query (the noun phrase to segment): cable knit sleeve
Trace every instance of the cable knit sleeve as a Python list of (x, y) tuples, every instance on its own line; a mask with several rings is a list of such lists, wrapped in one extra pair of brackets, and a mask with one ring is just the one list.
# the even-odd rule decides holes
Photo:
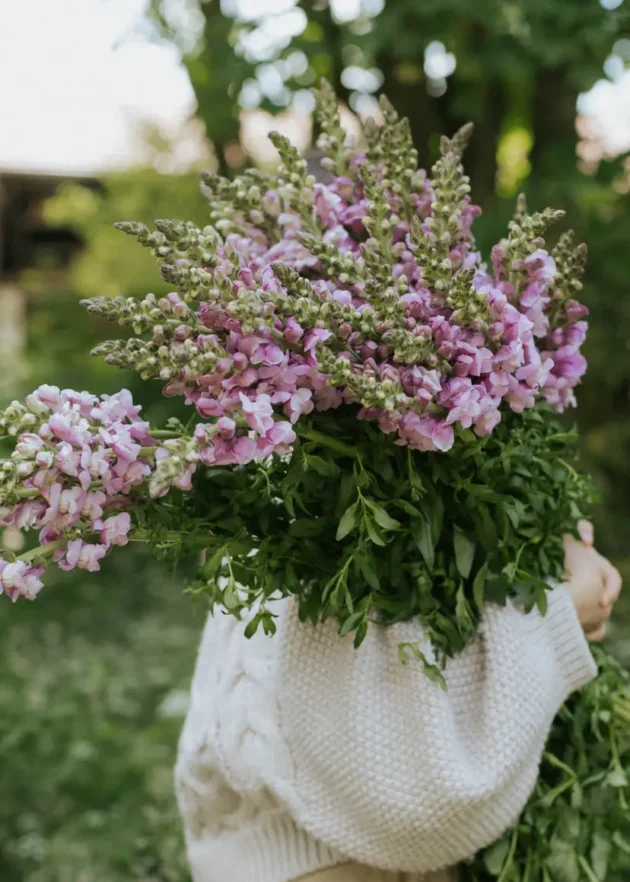
[(427, 679), (420, 664), (400, 665), (397, 644), (423, 640), (418, 623), (410, 622), (384, 628), (372, 627), (361, 649), (354, 650), (351, 638), (339, 638), (334, 622), (314, 627), (299, 622), (292, 600), (283, 610), (276, 639), (278, 656), (276, 673), (280, 732), (292, 759), (290, 776), (269, 775), (268, 785), (288, 807), (297, 824), (321, 842), (362, 863), (388, 870), (424, 872), (455, 864), (498, 838), (517, 818), (533, 788), (552, 719), (570, 693), (593, 679), (597, 671), (569, 596), (562, 587), (550, 592), (548, 615), (523, 614), (511, 606), (487, 609), (479, 637), (461, 654), (446, 664), (447, 691)]

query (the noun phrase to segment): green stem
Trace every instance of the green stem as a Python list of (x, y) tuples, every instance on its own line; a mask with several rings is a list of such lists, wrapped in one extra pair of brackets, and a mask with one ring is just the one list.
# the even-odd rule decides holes
[(271, 328), (271, 336), (280, 343), (287, 349), (301, 355), (306, 355), (305, 351), (299, 343), (293, 343), (285, 339), (283, 333), (275, 328)]
[(497, 882), (506, 882), (508, 875), (512, 868), (518, 839), (518, 830), (514, 830), (508, 854)]
[(40, 491), (36, 488), (22, 488), (14, 491), (16, 497), (23, 499), (31, 499), (41, 495)]
[(150, 430), (149, 434), (152, 438), (159, 439), (167, 440), (180, 438), (185, 437), (184, 433), (167, 430)]
[(44, 557), (63, 547), (68, 543), (66, 539), (62, 538), (53, 541), (45, 545), (36, 547), (30, 551), (21, 555), (16, 559), (26, 562), (31, 562), (40, 556)]
[(342, 455), (360, 459), (361, 455), (359, 450), (324, 433), (312, 428), (303, 428), (296, 426), (297, 433), (304, 439), (312, 441), (339, 453)]

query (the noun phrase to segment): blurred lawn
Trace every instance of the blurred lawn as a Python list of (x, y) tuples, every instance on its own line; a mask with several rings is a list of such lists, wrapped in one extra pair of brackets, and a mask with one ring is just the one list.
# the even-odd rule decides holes
[(160, 882), (184, 882), (188, 879), (183, 852), (183, 842), (173, 794), (172, 769), (197, 642), (203, 619), (203, 608), (181, 593), (181, 586), (135, 552), (114, 554), (100, 575), (52, 579), (36, 603), (0, 604), (0, 668), (0, 879), (4, 882), (116, 882), (133, 879)]

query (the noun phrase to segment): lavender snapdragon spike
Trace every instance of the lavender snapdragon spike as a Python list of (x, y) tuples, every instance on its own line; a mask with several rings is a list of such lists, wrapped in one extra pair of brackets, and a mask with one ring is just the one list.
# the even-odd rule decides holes
[(324, 84), (317, 100), (326, 165), (336, 175), (329, 184), (316, 183), (303, 159), (282, 135), (271, 136), (282, 160), (275, 179), (254, 170), (232, 182), (207, 174), (203, 183), (211, 203), (211, 224), (202, 230), (181, 221), (157, 221), (155, 233), (136, 223), (118, 225), (156, 253), (163, 275), (178, 290), (158, 302), (151, 294), (144, 302), (100, 299), (87, 302), (91, 311), (133, 326), (143, 338), (105, 343), (97, 349), (109, 363), (166, 381), (166, 395), (181, 395), (218, 429), (204, 449), (204, 463), (228, 466), (289, 449), (295, 437), (294, 425), (314, 410), (330, 410), (346, 404), (361, 404), (360, 418), (377, 420), (381, 429), (412, 449), (448, 451), (453, 445), (457, 426), (482, 436), (491, 433), (506, 406), (519, 413), (543, 397), (560, 410), (575, 403), (573, 390), (587, 366), (580, 350), (586, 331), (585, 308), (575, 301), (586, 254), (582, 245), (573, 250), (566, 234), (553, 254), (544, 249), (543, 232), (563, 214), (549, 210), (529, 216), (521, 199), (507, 238), (493, 248), (491, 270), (481, 261), (470, 227), (481, 210), (470, 203), (470, 186), (460, 161), (472, 127), (442, 140), (441, 155), (429, 178), (419, 169), (406, 123), (383, 101), (385, 124), (376, 138), (373, 125), (366, 127), (366, 153), (345, 145), (333, 93)]
[[(42, 386), (26, 398), (25, 406), (15, 402), (0, 415), (0, 435), (17, 437), (17, 442), (11, 457), (0, 464), (0, 525), (38, 531), (39, 547), (18, 557), (0, 559), (0, 591), (15, 601), (20, 594), (32, 600), (42, 587), (41, 576), (47, 564), (55, 562), (63, 569), (82, 568), (92, 572), (99, 570), (99, 562), (111, 547), (126, 545), (133, 522), (129, 509), (138, 498), (164, 495), (172, 485), (189, 490), (197, 452), (177, 458), (177, 449), (168, 446), (182, 444), (176, 440), (157, 441), (149, 432), (149, 425), (141, 419), (128, 391), (98, 398), (87, 393)], [(160, 465), (163, 461), (169, 462), (167, 470)]]

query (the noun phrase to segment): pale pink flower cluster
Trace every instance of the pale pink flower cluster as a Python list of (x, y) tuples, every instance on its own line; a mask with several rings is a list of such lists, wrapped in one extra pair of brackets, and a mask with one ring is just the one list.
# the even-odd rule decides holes
[[(212, 346), (219, 355), (215, 372), (194, 377), (185, 369), (170, 379), (165, 394), (184, 394), (204, 418), (221, 421), (218, 434), (206, 446), (202, 461), (212, 464), (246, 463), (260, 455), (285, 451), (295, 438), (292, 426), (315, 409), (326, 410), (357, 401), (354, 392), (321, 367), (320, 350), (322, 343), (350, 361), (353, 373), (390, 381), (405, 394), (389, 407), (364, 406), (359, 417), (378, 420), (383, 431), (396, 433), (398, 443), (422, 450), (448, 450), (453, 446), (457, 425), (483, 436), (489, 434), (501, 419), (501, 406), (519, 413), (543, 397), (559, 409), (573, 402), (572, 390), (585, 370), (585, 360), (579, 351), (585, 326), (571, 324), (587, 311), (578, 304), (566, 310), (566, 328), (550, 328), (548, 313), (557, 269), (553, 257), (540, 247), (523, 260), (509, 262), (500, 245), (493, 252), (494, 271), (490, 273), (475, 250), (470, 230), (479, 209), (465, 200), (449, 259), (454, 270), (474, 268), (474, 288), (486, 301), (490, 326), (464, 325), (445, 304), (444, 296), (427, 285), (421, 258), (411, 244), (409, 222), (401, 219), (391, 230), (392, 280), (406, 279), (407, 291), (400, 297), (406, 333), (430, 342), (442, 368), (426, 362), (413, 365), (397, 362), (391, 346), (358, 330), (362, 313), (371, 305), (364, 295), (364, 283), (332, 277), (299, 237), (305, 223), (275, 189), (263, 195), (263, 204), (273, 209), (283, 236), (272, 242), (266, 233), (252, 225), (248, 235), (230, 233), (217, 251), (218, 265), (209, 271), (231, 279), (230, 299), (212, 288), (196, 314), (209, 333), (188, 336), (198, 347)], [(337, 178), (330, 183), (313, 185), (313, 216), (321, 226), (323, 243), (334, 245), (340, 256), (360, 260), (360, 244), (369, 238), (363, 221), (369, 209), (360, 180)], [(332, 301), (352, 310), (352, 321), (319, 320), (316, 310), (310, 322), (286, 312), (286, 291), (271, 267), (278, 262), (307, 276), (321, 304)], [(431, 237), (432, 192), (429, 180), (414, 205), (426, 234)], [(240, 304), (247, 298), (261, 319), (253, 333), (237, 316)], [(400, 209), (400, 197), (389, 195), (392, 214)]]
[[(124, 390), (115, 395), (98, 397), (50, 386), (42, 386), (25, 400), (33, 430), (20, 434), (11, 461), (18, 479), (12, 489), (13, 503), (1, 523), (19, 528), (39, 530), (39, 547), (51, 549), (50, 557), (63, 569), (82, 568), (92, 572), (98, 570), (100, 561), (111, 547), (126, 545), (131, 525), (130, 515), (126, 510), (132, 490), (145, 482), (153, 470), (155, 441), (149, 436), (148, 424), (139, 418), (140, 408), (133, 405), (130, 393)], [(26, 560), (0, 561), (0, 590), (14, 600), (21, 594), (32, 599), (41, 588), (42, 563), (30, 564), (26, 554)]]

